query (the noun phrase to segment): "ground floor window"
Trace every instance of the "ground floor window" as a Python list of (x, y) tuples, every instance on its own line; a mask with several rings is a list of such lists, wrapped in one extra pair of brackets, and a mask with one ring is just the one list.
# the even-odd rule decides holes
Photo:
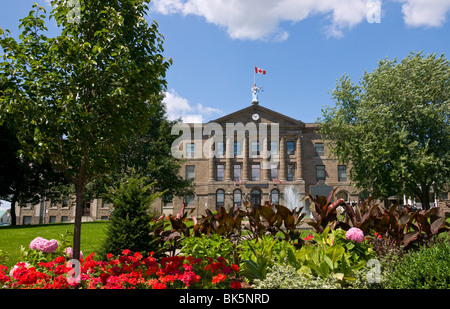
[(216, 191), (216, 208), (218, 208), (222, 206), (224, 206), (225, 197), (225, 193), (224, 190), (220, 189)]
[(270, 199), (271, 197), (271, 203), (275, 205), (278, 205), (279, 203), (279, 191), (277, 189), (273, 189), (271, 192)]
[(241, 190), (238, 189), (234, 191), (233, 196), (233, 205), (237, 206), (241, 206), (242, 198), (242, 194)]

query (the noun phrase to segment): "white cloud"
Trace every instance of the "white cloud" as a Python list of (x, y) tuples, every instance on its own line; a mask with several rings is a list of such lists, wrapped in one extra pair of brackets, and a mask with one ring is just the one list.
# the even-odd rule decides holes
[(324, 15), (330, 22), (326, 29), (328, 35), (341, 36), (343, 30), (351, 28), (365, 20), (368, 12), (368, 5), (377, 0), (276, 0), (159, 0), (153, 0), (153, 6), (155, 10), (163, 14), (172, 14), (179, 13), (185, 15), (203, 16), (207, 22), (225, 28), (231, 38), (240, 39), (266, 39), (282, 41), (288, 38), (289, 34), (279, 26), (284, 21), (295, 23), (314, 15)]
[(403, 3), (402, 8), (402, 12), (404, 15), (404, 20), (407, 25), (416, 27), (420, 26), (437, 27), (441, 26), (445, 23), (446, 19), (446, 15), (450, 12), (450, 0), (399, 0)]
[(199, 103), (195, 105), (190, 104), (188, 100), (182, 97), (172, 89), (165, 93), (165, 97), (163, 101), (166, 104), (167, 116), (169, 120), (174, 120), (182, 118), (183, 122), (190, 123), (201, 123), (205, 121), (212, 115), (221, 113), (221, 110), (203, 105)]

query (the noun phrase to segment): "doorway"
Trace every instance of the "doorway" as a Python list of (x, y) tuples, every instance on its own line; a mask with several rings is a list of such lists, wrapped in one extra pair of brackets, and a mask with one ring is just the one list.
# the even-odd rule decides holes
[(251, 204), (256, 208), (258, 208), (261, 204), (261, 192), (259, 190), (255, 189), (251, 191)]

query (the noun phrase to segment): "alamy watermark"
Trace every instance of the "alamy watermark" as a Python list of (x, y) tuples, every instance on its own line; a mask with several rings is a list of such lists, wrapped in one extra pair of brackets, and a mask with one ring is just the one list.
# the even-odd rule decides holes
[[(245, 124), (241, 123), (226, 123), (224, 128), (220, 123), (211, 122), (206, 124), (196, 123), (192, 125), (185, 123), (177, 123), (172, 128), (171, 135), (180, 135), (172, 144), (171, 153), (176, 158), (193, 158), (197, 159), (204, 158), (243, 158), (248, 154), (248, 158), (263, 158), (261, 169), (269, 169), (273, 166), (278, 164), (279, 160), (279, 123), (260, 123), (258, 124), (251, 122)], [(203, 139), (204, 135), (208, 137), (203, 144)]]
[(366, 3), (367, 14), (366, 12), (366, 19), (368, 23), (381, 23), (381, 0), (371, 0)]
[(80, 23), (81, 13), (81, 8), (80, 1), (78, 0), (67, 0), (67, 4), (66, 4), (69, 9), (69, 10), (66, 16), (68, 22), (71, 23)]

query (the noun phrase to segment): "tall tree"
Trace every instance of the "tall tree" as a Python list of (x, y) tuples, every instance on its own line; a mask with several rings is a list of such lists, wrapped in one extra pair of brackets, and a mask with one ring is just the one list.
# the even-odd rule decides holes
[(439, 58), (434, 54), (425, 56), (420, 53), (412, 53), (402, 61), (383, 59), (372, 73), (366, 72), (357, 85), (347, 75), (341, 76), (333, 93), (336, 106), (323, 109), (322, 132), (334, 142), (329, 144), (333, 152), (341, 161), (352, 164), (351, 177), (357, 186), (368, 191), (375, 197), (382, 198), (394, 194), (416, 197), (421, 201), (424, 208), (429, 208), (431, 190), (438, 193), (449, 182), (450, 176), (450, 64), (443, 54)]
[(45, 24), (46, 10), (34, 4), (34, 10), (21, 21), (22, 32), (18, 41), (9, 36), (3, 36), (0, 42), (5, 54), (0, 66), (5, 73), (3, 77), (16, 86), (6, 89), (0, 114), (14, 114), (19, 139), (25, 151), (35, 159), (49, 158), (53, 166), (64, 172), (74, 185), (76, 192), (76, 204), (74, 234), (74, 259), (79, 259), (83, 195), (85, 184), (98, 176), (118, 168), (120, 155), (127, 146), (130, 137), (144, 132), (152, 116), (154, 104), (160, 104), (157, 98), (165, 87), (165, 73), (170, 63), (162, 56), (163, 42), (156, 23), (148, 24), (145, 18), (148, 0), (105, 0), (99, 1), (77, 0), (73, 8), (64, 0), (52, 0), (53, 9), (50, 15), (61, 29), (60, 34), (53, 38), (47, 37)]

